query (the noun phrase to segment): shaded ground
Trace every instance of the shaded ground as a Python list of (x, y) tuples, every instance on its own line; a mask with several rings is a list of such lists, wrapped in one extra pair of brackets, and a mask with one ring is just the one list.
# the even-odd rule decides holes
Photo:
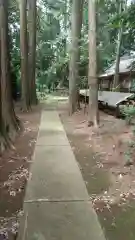
[[(135, 174), (134, 155), (133, 158), (133, 165), (126, 167), (125, 164), (126, 161), (125, 154), (128, 150), (128, 144), (132, 138), (132, 128), (126, 126), (124, 120), (114, 118), (113, 116), (100, 112), (101, 124), (99, 129), (97, 132), (87, 127), (87, 115), (85, 114), (83, 109), (71, 117), (68, 116), (67, 107), (65, 103), (65, 99), (61, 99), (58, 101), (54, 97), (53, 103), (51, 99), (47, 99), (46, 109), (53, 109), (58, 108), (63, 123), (80, 168), (95, 210), (96, 210), (105, 233), (107, 240), (135, 240), (135, 234)], [(29, 175), (28, 169), (31, 161), (31, 157), (33, 152), (37, 133), (40, 116), (39, 109), (35, 109), (35, 111), (30, 114), (20, 114), (20, 118), (25, 122), (25, 131), (17, 140), (15, 145), (16, 149), (6, 153), (4, 155), (0, 161), (0, 240), (2, 235), (2, 240), (4, 235), (9, 239), (14, 239), (18, 225), (17, 219), (18, 215), (22, 214), (21, 210), (24, 196), (25, 185)]]
[(87, 127), (87, 115), (84, 115), (84, 109), (70, 117), (68, 115), (66, 105), (63, 105), (63, 109), (59, 106), (60, 115), (72, 147), (79, 165), (94, 207), (98, 214), (102, 226), (105, 232), (106, 238), (110, 240), (130, 240), (135, 239), (135, 223), (134, 219), (135, 215), (135, 203), (134, 199), (135, 193), (135, 168), (134, 164), (128, 167), (125, 166), (126, 161), (125, 154), (128, 150), (128, 144), (132, 138), (132, 131), (131, 127), (127, 127), (124, 120), (118, 119), (102, 112), (100, 114), (100, 120), (101, 124), (98, 132)]
[(17, 114), (21, 120), (24, 124), (24, 130), (21, 134), (16, 140), (15, 145), (15, 149), (5, 152), (0, 161), (0, 240), (7, 239), (14, 239), (18, 226), (18, 217), (22, 212), (22, 207), (25, 190), (26, 183), (29, 177), (29, 168), (36, 140), (40, 118), (40, 106), (39, 106), (35, 108), (34, 107), (33, 111), (27, 114), (21, 113)]

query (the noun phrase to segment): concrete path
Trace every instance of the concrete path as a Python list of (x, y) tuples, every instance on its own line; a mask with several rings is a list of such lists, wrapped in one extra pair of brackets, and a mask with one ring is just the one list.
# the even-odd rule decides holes
[(28, 183), (26, 193), (24, 204), (24, 215), (20, 220), (20, 228), (18, 238), (18, 240), (105, 240), (105, 239), (96, 214), (89, 199), (89, 197), (80, 170), (76, 161), (68, 140), (58, 115), (57, 111), (43, 111), (41, 121), (36, 147), (34, 156), (33, 157), (33, 162), (31, 169), (32, 176)]

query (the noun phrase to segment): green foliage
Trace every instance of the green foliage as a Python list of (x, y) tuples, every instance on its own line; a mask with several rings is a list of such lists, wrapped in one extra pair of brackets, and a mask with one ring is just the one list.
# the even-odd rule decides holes
[(63, 26), (64, 19), (66, 16), (66, 12), (64, 16), (62, 15), (64, 10), (64, 1), (56, 1), (55, 3), (50, 1), (42, 1), (42, 3), (39, 8), (38, 13), (40, 15), (40, 19), (38, 31), (38, 37), (37, 58), (37, 77), (38, 83), (42, 84), (46, 84), (49, 88), (53, 85), (51, 84), (57, 85), (63, 76), (66, 72), (67, 66), (67, 61), (65, 53), (66, 52), (65, 47), (65, 36), (62, 32), (64, 27)]
[(131, 92), (135, 92), (135, 79), (132, 79), (132, 82), (130, 90)]
[(123, 106), (121, 109), (121, 113), (125, 116), (126, 123), (129, 125), (132, 124), (134, 126), (133, 131), (133, 139), (130, 143), (129, 141), (128, 147), (128, 149), (125, 153), (126, 164), (127, 166), (132, 164), (132, 158), (134, 153), (135, 145), (135, 105), (125, 105), (127, 106)]
[(9, 6), (9, 41), (11, 60), (11, 77), (13, 84), (12, 88), (14, 93), (13, 92), (14, 96), (16, 93), (14, 92), (20, 92), (20, 34), (19, 27), (20, 21), (19, 10), (17, 0), (12, 0), (14, 1), (9, 1), (10, 5)]
[(134, 118), (135, 120), (135, 106), (133, 105), (128, 105), (130, 106), (126, 105), (122, 107), (121, 108), (121, 112), (125, 117), (126, 122), (127, 124), (131, 124), (133, 120)]
[[(126, 122), (128, 125), (131, 124), (135, 125), (135, 107), (134, 105), (130, 105), (128, 106), (124, 106), (121, 110), (122, 113), (125, 117)], [(130, 141), (128, 145), (128, 149), (125, 153), (126, 165), (131, 165), (132, 163), (132, 159), (135, 147), (135, 139), (134, 141), (135, 133), (135, 128), (133, 128), (133, 134), (134, 136), (132, 141), (131, 142)]]
[[(68, 87), (68, 64), (69, 60), (70, 30), (71, 0), (38, 0), (37, 3), (38, 8), (37, 37), (37, 54), (36, 69), (37, 83), (42, 85), (45, 84), (49, 89), (53, 85), (57, 86), (59, 83)], [(120, 1), (112, 0), (97, 0), (97, 51), (98, 69), (98, 73), (102, 72), (115, 60), (116, 42), (118, 29), (121, 25), (121, 22), (124, 22), (124, 31), (121, 50), (121, 55), (135, 49), (135, 21), (134, 17), (135, 9), (135, 4), (133, 3), (129, 6), (120, 15), (117, 10), (117, 5)], [(19, 12), (17, 0), (10, 1), (9, 15), (10, 35), (10, 40), (12, 63), (12, 70), (17, 79), (18, 87), (20, 80), (20, 53)], [(88, 64), (88, 2), (84, 0), (82, 34), (80, 44), (80, 50), (81, 54), (80, 63), (80, 86), (87, 86)]]

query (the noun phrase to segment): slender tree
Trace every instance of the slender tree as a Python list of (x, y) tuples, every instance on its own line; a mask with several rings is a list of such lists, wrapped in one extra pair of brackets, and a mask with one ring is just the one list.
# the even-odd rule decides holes
[(119, 69), (120, 61), (121, 49), (123, 36), (124, 28), (124, 19), (121, 15), (125, 10), (126, 12), (127, 6), (127, 0), (122, 0), (118, 2), (117, 1), (117, 6), (118, 14), (120, 17), (119, 27), (118, 32), (118, 36), (116, 44), (116, 56), (115, 71), (113, 85), (113, 90), (119, 90), (120, 86), (119, 75)]
[(22, 90), (21, 88), (22, 100), (22, 108), (24, 111), (28, 111), (30, 107), (30, 87), (28, 75), (28, 42), (27, 25), (27, 0), (21, 0), (19, 1), (20, 5), (20, 39), (21, 57), (21, 84)]
[(9, 45), (8, 24), (8, 0), (0, 0), (0, 65), (1, 69), (0, 82), (0, 138), (1, 146), (0, 151), (4, 148), (11, 145), (11, 144), (15, 137), (17, 132), (19, 129), (19, 122), (15, 114), (12, 98), (11, 83), (10, 59), (9, 50)]
[(89, 0), (88, 3), (88, 7), (89, 25), (89, 68), (88, 75), (89, 93), (89, 114), (88, 125), (90, 126), (94, 125), (96, 128), (98, 125), (98, 87), (97, 68), (97, 61), (96, 42), (96, 0)]
[(36, 62), (36, 21), (37, 15), (36, 0), (28, 0), (28, 5), (29, 11), (28, 9), (29, 23), (29, 72), (30, 90), (30, 98), (31, 104), (37, 104), (36, 87), (35, 71), (36, 67), (35, 60)]
[(77, 109), (78, 105), (78, 95), (79, 77), (79, 70), (80, 54), (80, 50), (79, 46), (80, 40), (81, 31), (82, 21), (82, 16), (83, 0), (73, 0), (72, 7), (71, 26), (71, 45), (70, 54), (69, 73), (69, 113), (70, 115), (74, 113)]
[[(116, 46), (116, 56), (115, 71), (113, 85), (113, 90), (119, 90), (119, 86), (120, 88), (119, 83), (120, 85), (119, 80), (119, 68), (120, 60), (121, 48), (123, 33), (123, 20), (121, 20), (119, 29), (118, 30), (118, 34)], [(122, 3), (121, 1), (116, 3), (117, 4), (118, 14), (121, 15), (122, 11)]]

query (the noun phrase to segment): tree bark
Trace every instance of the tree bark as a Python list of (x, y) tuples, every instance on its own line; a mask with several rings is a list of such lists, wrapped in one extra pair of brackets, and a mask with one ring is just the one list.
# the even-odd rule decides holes
[(0, 144), (1, 142), (0, 151), (4, 148), (8, 146), (11, 146), (12, 141), (15, 139), (17, 132), (20, 128), (19, 127), (19, 122), (15, 114), (12, 98), (11, 84), (10, 71), (10, 57), (9, 53), (8, 24), (8, 0), (0, 0), (0, 65), (1, 69), (0, 74), (0, 122)]
[[(115, 71), (113, 83), (113, 89), (111, 90), (115, 91), (119, 91), (120, 86), (118, 85), (120, 85), (119, 78), (119, 70), (120, 58), (121, 48), (123, 33), (123, 22), (122, 22), (120, 27), (118, 31), (118, 36), (116, 48), (117, 48), (116, 51), (116, 56)], [(121, 14), (122, 12), (122, 3), (120, 3), (122, 2), (118, 3), (118, 13)]]
[(37, 15), (36, 0), (28, 0), (29, 10), (28, 9), (29, 25), (29, 72), (30, 90), (30, 100), (32, 105), (36, 105), (37, 104), (36, 87), (35, 71), (36, 67), (36, 23)]
[(121, 47), (123, 32), (123, 31), (122, 27), (119, 31), (118, 36), (117, 47), (116, 56), (115, 71), (113, 85), (113, 91), (119, 91), (120, 86), (119, 77), (119, 69), (120, 59)]
[(77, 110), (78, 104), (78, 95), (79, 77), (79, 71), (80, 53), (80, 47), (79, 49), (81, 32), (82, 20), (82, 16), (83, 0), (73, 0), (72, 10), (71, 25), (71, 45), (70, 54), (69, 73), (69, 114), (71, 115)]
[(22, 90), (21, 88), (22, 102), (22, 110), (25, 111), (29, 111), (30, 107), (30, 94), (29, 96), (30, 90), (30, 86), (28, 76), (28, 41), (27, 24), (27, 0), (20, 0), (20, 36), (20, 40), (21, 58), (21, 82)]
[(89, 24), (89, 68), (88, 75), (89, 93), (89, 111), (88, 125), (90, 126), (94, 125), (95, 128), (96, 126), (97, 128), (99, 119), (98, 118), (98, 87), (97, 68), (97, 60), (96, 41), (96, 0), (89, 0), (88, 2), (88, 6)]

